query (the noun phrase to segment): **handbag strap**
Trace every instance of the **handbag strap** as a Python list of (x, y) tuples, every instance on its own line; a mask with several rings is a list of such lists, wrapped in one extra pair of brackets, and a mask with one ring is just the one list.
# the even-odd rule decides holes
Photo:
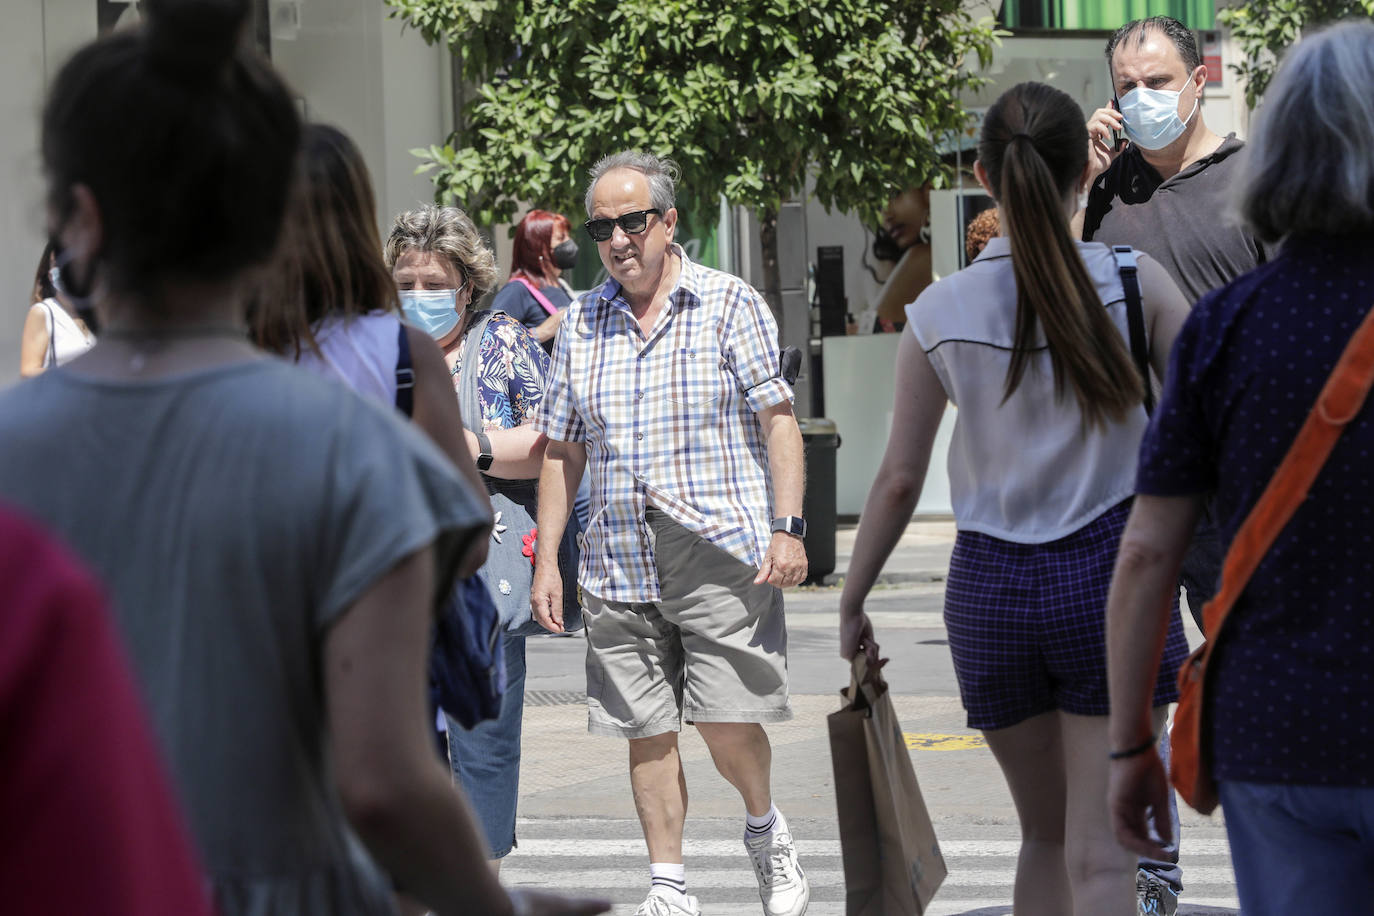
[(56, 335), (57, 318), (53, 310), (54, 306), (52, 302), (45, 300), (41, 303), (44, 309), (47, 320), (48, 336), (48, 345), (46, 354), (44, 368), (51, 368), (57, 365), (56, 343), (55, 339)]
[(1137, 370), (1144, 384), (1144, 403), (1147, 414), (1152, 414), (1154, 407), (1154, 395), (1148, 359), (1148, 340), (1145, 327), (1142, 298), (1139, 283), (1136, 251), (1129, 246), (1120, 245), (1111, 247), (1116, 259), (1125, 297), (1130, 351)]
[(512, 280), (523, 284), (541, 306), (551, 315), (556, 314), (558, 310), (544, 294), (530, 281), (526, 278), (522, 277), (513, 277)]
[(413, 416), (415, 376), (412, 357), (407, 332), (407, 325), (401, 321), (398, 333), (398, 354), (395, 372), (396, 387), (395, 406), (408, 418)]
[(487, 326), (497, 313), (486, 309), (474, 321), (466, 333), (463, 343), (461, 368), (457, 390), (464, 426), (475, 433), (483, 431), (482, 414), (478, 389), (478, 378), (480, 367), (480, 345)]
[(1358, 414), (1374, 381), (1374, 308), (1370, 309), (1344, 350), (1288, 452), (1234, 538), (1224, 561), (1220, 592), (1204, 607), (1203, 618), (1206, 641), (1202, 659), (1209, 657), (1221, 629), (1239, 597), (1270, 547), (1307, 495), (1346, 425)]

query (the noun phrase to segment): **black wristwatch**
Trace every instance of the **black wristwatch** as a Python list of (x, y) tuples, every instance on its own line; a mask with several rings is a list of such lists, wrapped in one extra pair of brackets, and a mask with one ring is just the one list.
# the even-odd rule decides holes
[(799, 516), (786, 516), (772, 519), (771, 532), (784, 532), (802, 538), (806, 538), (807, 524), (804, 518)]
[(481, 430), (476, 430), (475, 434), (478, 440), (479, 446), (479, 453), (476, 459), (476, 466), (479, 471), (486, 472), (491, 468), (494, 458), (491, 449), (491, 444), (488, 436)]

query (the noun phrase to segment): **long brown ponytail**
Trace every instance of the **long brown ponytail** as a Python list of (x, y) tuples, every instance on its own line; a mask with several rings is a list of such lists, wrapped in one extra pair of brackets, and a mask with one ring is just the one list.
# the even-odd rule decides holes
[(1037, 324), (1043, 326), (1053, 371), (1056, 394), (1062, 397), (1067, 385), (1077, 398), (1087, 427), (1121, 419), (1142, 402), (1144, 390), (1123, 338), (1108, 315), (1070, 234), (1064, 203), (1087, 164), (1088, 136), (1080, 108), (1066, 93), (1041, 83), (1024, 82), (1005, 92), (989, 110), (980, 136), (979, 157), (1000, 207), (1004, 233), (1010, 242), (1017, 297), (1014, 346), (1004, 388), (1004, 403), (1018, 387), (1037, 344)]

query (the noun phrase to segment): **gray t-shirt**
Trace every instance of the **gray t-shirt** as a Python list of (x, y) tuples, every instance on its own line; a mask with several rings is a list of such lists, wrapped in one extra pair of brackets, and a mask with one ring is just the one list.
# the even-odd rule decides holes
[(1134, 145), (1128, 147), (1092, 185), (1085, 214), (1083, 240), (1130, 246), (1153, 256), (1171, 276), (1192, 304), (1205, 293), (1226, 284), (1268, 259), (1264, 245), (1230, 217), (1232, 188), (1243, 143), (1230, 134), (1215, 151), (1164, 180)]
[[(441, 452), (393, 414), (338, 385), (275, 359), (261, 359), (150, 382), (104, 382), (57, 369), (0, 394), (0, 496), (48, 526), (94, 569), (105, 585), (224, 916), (240, 914), (377, 914), (394, 912), (388, 887), (348, 828), (332, 781), (322, 681), (322, 647), (328, 627), (400, 559), (435, 542), (440, 570), (447, 570), (484, 517), (484, 509)], [(92, 747), (89, 765), (100, 769), (100, 747)]]

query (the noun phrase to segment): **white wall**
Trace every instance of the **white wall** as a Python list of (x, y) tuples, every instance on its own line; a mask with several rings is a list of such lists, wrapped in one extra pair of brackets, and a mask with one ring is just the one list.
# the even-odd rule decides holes
[[(860, 515), (886, 447), (893, 419), (896, 352), (902, 336), (898, 333), (825, 338), (824, 348), (826, 410), (841, 438), (836, 457), (836, 510), (839, 515)], [(957, 411), (951, 404), (945, 412), (932, 449), (932, 456), (916, 511), (920, 514), (950, 514), (952, 509), (946, 459)]]
[(307, 119), (332, 124), (347, 133), (359, 147), (368, 166), (376, 192), (380, 225), (384, 233), (396, 213), (433, 199), (433, 187), (426, 177), (413, 174), (419, 162), (408, 150), (443, 141), (451, 128), (448, 55), (445, 49), (427, 46), (418, 32), (403, 29), (400, 21), (387, 18), (387, 8), (377, 0), (310, 0), (299, 5), (299, 28), (273, 34), (272, 60), (304, 102)]
[[(447, 51), (427, 46), (419, 34), (386, 17), (386, 7), (377, 0), (308, 0), (299, 4), (300, 26), (294, 38), (273, 37), (273, 60), (302, 98), (308, 118), (330, 122), (349, 133), (362, 150), (375, 184), (381, 225), (386, 228), (395, 213), (433, 199), (432, 185), (424, 176), (413, 175), (418, 162), (407, 150), (444, 140), (452, 124)], [(0, 42), (0, 190), (0, 286), (4, 291), (0, 313), (0, 385), (17, 379), (19, 343), (34, 273), (46, 237), (39, 145), (39, 118), (47, 85), (72, 51), (97, 36), (96, 0), (5, 0)]]

